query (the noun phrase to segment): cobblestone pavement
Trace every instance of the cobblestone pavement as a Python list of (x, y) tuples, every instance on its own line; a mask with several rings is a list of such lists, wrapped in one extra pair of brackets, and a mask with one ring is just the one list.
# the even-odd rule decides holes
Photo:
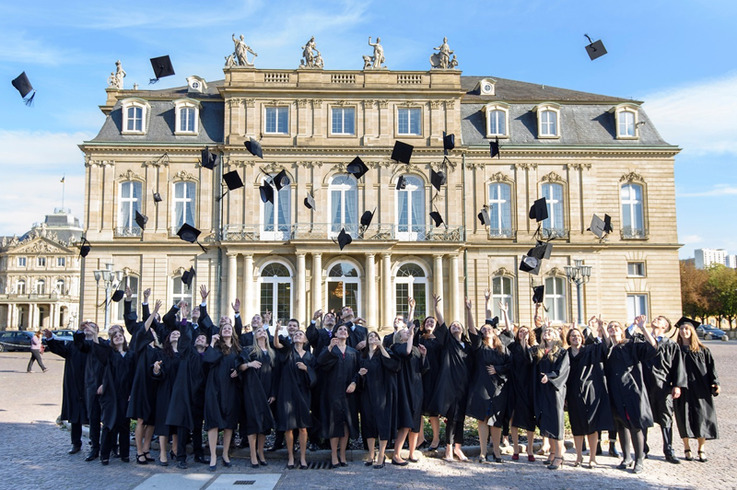
[[(733, 469), (734, 456), (737, 452), (737, 354), (737, 342), (724, 343), (710, 340), (707, 344), (715, 356), (722, 385), (722, 394), (716, 400), (721, 439), (707, 443), (709, 461), (705, 463), (683, 461), (679, 466), (663, 461), (659, 429), (650, 430), (651, 454), (645, 465), (645, 472), (639, 476), (615, 468), (619, 461), (607, 456), (598, 457), (600, 467), (594, 470), (571, 466), (576, 454), (568, 450), (565, 465), (558, 471), (549, 471), (540, 463), (512, 462), (505, 456), (505, 464), (447, 463), (435, 458), (422, 458), (419, 463), (400, 468), (388, 464), (381, 470), (365, 467), (361, 461), (365, 453), (357, 451), (349, 455), (349, 466), (334, 470), (285, 470), (283, 450), (267, 457), (271, 462), (267, 468), (252, 470), (243, 452), (233, 455), (234, 466), (225, 470), (220, 464), (216, 474), (207, 473), (205, 466), (190, 462), (190, 470), (121, 463), (118, 459), (112, 459), (109, 466), (103, 468), (98, 461), (84, 463), (84, 451), (72, 456), (65, 454), (70, 447), (68, 431), (54, 423), (60, 411), (63, 360), (46, 353), (44, 359), (49, 372), (26, 374), (27, 353), (0, 353), (0, 488), (37, 488), (46, 489), (79, 488), (134, 488), (156, 473), (183, 474), (207, 474), (211, 477), (203, 487), (211, 486), (215, 477), (224, 473), (263, 474), (276, 473), (281, 475), (276, 488), (334, 488), (380, 486), (395, 488), (434, 488), (450, 486), (520, 488), (533, 486), (541, 488), (645, 488), (658, 487), (681, 488), (737, 488), (737, 470)], [(329, 456), (324, 451), (307, 454), (310, 461), (327, 461)], [(676, 455), (683, 457), (683, 448), (679, 438), (675, 443)]]

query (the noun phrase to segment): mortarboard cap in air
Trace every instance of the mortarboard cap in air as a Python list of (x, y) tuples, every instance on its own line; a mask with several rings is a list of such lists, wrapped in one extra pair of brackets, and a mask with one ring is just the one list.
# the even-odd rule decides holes
[(482, 226), (490, 226), (490, 218), (489, 214), (488, 209), (487, 207), (483, 207), (481, 211), (478, 213), (477, 217), (478, 217), (480, 221)]
[(229, 190), (236, 190), (244, 186), (243, 182), (239, 175), (238, 171), (234, 170), (223, 174), (223, 178)]
[(84, 258), (88, 255), (91, 250), (91, 245), (89, 241), (84, 237), (82, 237), (82, 244), (80, 248), (80, 256)]
[(393, 150), (391, 155), (391, 159), (401, 163), (409, 164), (410, 160), (414, 147), (406, 143), (400, 141), (396, 141), (394, 145)]
[(112, 296), (111, 299), (113, 302), (119, 302), (123, 299), (124, 295), (124, 291), (118, 289), (118, 290), (115, 291)]
[(542, 197), (534, 202), (529, 212), (529, 218), (534, 219), (538, 222), (542, 221), (548, 218), (548, 213), (547, 209), (546, 198)]
[(541, 286), (536, 286), (532, 288), (533, 292), (532, 301), (535, 304), (543, 303), (544, 301), (544, 285), (539, 285)]
[(181, 280), (183, 284), (189, 287), (191, 287), (192, 281), (196, 274), (194, 267), (191, 267), (191, 268), (183, 273), (181, 277)]
[(273, 204), (274, 202), (274, 190), (270, 183), (266, 182), (259, 187), (260, 196), (263, 203), (269, 202)]
[(275, 187), (277, 191), (281, 190), (283, 187), (288, 186), (291, 182), (287, 174), (285, 169), (282, 169), (273, 179)]
[(435, 187), (437, 191), (440, 191), (442, 186), (446, 183), (447, 179), (445, 173), (441, 171), (437, 172), (431, 169), (431, 184)]
[(142, 215), (139, 211), (135, 211), (135, 221), (138, 226), (143, 230), (145, 229), (145, 226), (148, 220), (148, 216)]
[(443, 142), (444, 154), (447, 155), (449, 151), (454, 149), (455, 147), (455, 135), (453, 134), (447, 134), (444, 130), (443, 135)]
[(304, 205), (309, 209), (314, 210), (316, 206), (316, 203), (314, 198), (311, 194), (307, 194), (307, 195), (304, 200)]
[(368, 172), (368, 168), (361, 159), (360, 157), (356, 157), (347, 165), (346, 171), (351, 174), (358, 180), (362, 177)]
[(184, 241), (191, 243), (197, 243), (205, 253), (207, 252), (206, 248), (201, 244), (199, 243), (198, 238), (201, 233), (201, 231), (197, 229), (188, 223), (184, 223), (180, 228), (176, 234)]
[(432, 211), (429, 215), (434, 222), (435, 226), (435, 227), (439, 227), (440, 225), (444, 223), (443, 219), (439, 212), (436, 211)]
[(218, 161), (218, 155), (209, 151), (209, 147), (205, 147), (201, 153), (201, 166), (208, 169), (213, 170), (216, 165), (217, 165)]
[(342, 228), (338, 236), (337, 240), (341, 250), (343, 250), (344, 247), (352, 242), (352, 237), (346, 232), (344, 228)]
[(362, 215), (360, 219), (360, 222), (362, 226), (367, 227), (369, 226), (373, 218), (375, 211), (374, 209), (374, 212), (370, 211), (365, 211)]
[(496, 156), (500, 156), (500, 147), (498, 137), (497, 137), (495, 141), (490, 141), (490, 155), (492, 158)]
[[(31, 84), (25, 72), (22, 72), (19, 76), (12, 80), (12, 85), (17, 89), (24, 101), (27, 106), (30, 106), (32, 103), (36, 93)], [(30, 97), (27, 96), (31, 93)]]
[(591, 222), (589, 228), (587, 228), (587, 231), (591, 231), (594, 235), (600, 239), (604, 238), (608, 232), (605, 230), (606, 226), (605, 221), (598, 216), (599, 215), (593, 214)]
[(538, 275), (542, 261), (547, 255), (549, 258), (550, 251), (552, 251), (552, 246), (548, 243), (542, 243), (538, 242), (538, 245), (529, 250), (522, 260), (519, 269), (524, 272), (527, 272), (534, 275)]
[(161, 78), (173, 75), (175, 74), (169, 55), (158, 57), (150, 59), (153, 70), (155, 75), (155, 79), (150, 79), (150, 84), (156, 83)]
[(403, 175), (400, 175), (397, 181), (396, 187), (396, 190), (402, 190), (406, 188), (406, 180)]
[(245, 146), (248, 151), (253, 155), (263, 159), (263, 153), (261, 145), (258, 141), (251, 137), (249, 140), (245, 141)]
[(608, 53), (607, 52), (601, 40), (593, 41), (591, 39), (588, 35), (584, 36), (589, 40), (589, 44), (586, 47), (586, 51), (591, 60), (594, 60)]
[(153, 198), (155, 203), (162, 202), (163, 200), (159, 192), (153, 191)]

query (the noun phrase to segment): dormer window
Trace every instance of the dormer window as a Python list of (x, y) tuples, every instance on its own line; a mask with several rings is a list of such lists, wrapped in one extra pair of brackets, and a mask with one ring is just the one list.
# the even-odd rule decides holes
[(195, 75), (193, 75), (187, 78), (188, 88), (188, 93), (204, 93), (207, 89), (207, 85), (206, 81), (202, 78)]
[(537, 112), (538, 128), (538, 138), (560, 138), (560, 126), (559, 122), (560, 108), (559, 104), (549, 103), (545, 103), (537, 106), (533, 109)]
[(614, 112), (616, 129), (617, 139), (635, 139), (639, 137), (638, 132), (638, 106), (631, 104), (621, 104), (614, 107), (609, 112)]
[(198, 101), (191, 99), (185, 99), (181, 100), (175, 101), (175, 108), (176, 118), (175, 125), (176, 129), (175, 134), (180, 135), (197, 135), (199, 128), (199, 114), (200, 104)]
[(489, 78), (484, 78), (479, 81), (477, 87), (478, 93), (481, 95), (495, 95), (495, 86), (496, 80)]
[(122, 131), (123, 134), (145, 134), (147, 130), (147, 124), (148, 114), (150, 110), (150, 106), (147, 101), (137, 98), (127, 99), (122, 101), (123, 124)]
[(508, 137), (508, 105), (501, 103), (486, 104), (484, 108), (486, 115), (486, 137)]

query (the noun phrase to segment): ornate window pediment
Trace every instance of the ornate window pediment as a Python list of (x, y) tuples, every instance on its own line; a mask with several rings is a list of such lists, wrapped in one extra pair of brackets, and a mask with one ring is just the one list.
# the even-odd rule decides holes
[(620, 182), (635, 182), (644, 183), (645, 179), (640, 175), (634, 171), (632, 171), (626, 174), (625, 174), (620, 178)]

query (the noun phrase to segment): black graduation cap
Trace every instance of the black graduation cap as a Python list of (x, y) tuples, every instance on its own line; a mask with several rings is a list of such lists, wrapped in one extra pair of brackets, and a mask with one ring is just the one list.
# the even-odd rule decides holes
[(496, 156), (500, 159), (499, 142), (498, 136), (494, 141), (490, 141), (490, 155), (492, 158)]
[(611, 222), (611, 217), (605, 214), (605, 218), (603, 219), (594, 214), (592, 218), (590, 226), (586, 231), (590, 231), (599, 238), (602, 239), (609, 233), (612, 231)]
[(393, 150), (391, 155), (391, 159), (401, 163), (409, 164), (412, 153), (414, 147), (411, 145), (400, 141), (396, 141), (394, 145)]
[(194, 267), (192, 267), (187, 271), (186, 271), (182, 274), (181, 279), (182, 283), (188, 287), (192, 287), (191, 286), (193, 279), (196, 275), (196, 273)]
[(548, 213), (547, 209), (546, 198), (542, 197), (534, 202), (529, 212), (529, 219), (535, 219), (538, 223), (548, 218)]
[(362, 215), (360, 219), (360, 222), (362, 226), (366, 227), (370, 226), (370, 224), (373, 218), (373, 217), (376, 210), (375, 208), (374, 211), (365, 211)]
[(218, 155), (209, 151), (209, 147), (205, 147), (201, 153), (201, 163), (202, 167), (212, 170), (214, 169), (218, 162)]
[(304, 200), (304, 205), (309, 209), (314, 210), (316, 206), (316, 203), (314, 198), (311, 194), (307, 194), (307, 195)]
[(150, 79), (150, 84), (156, 83), (161, 78), (173, 75), (175, 74), (169, 55), (153, 58), (150, 59), (153, 70), (155, 75), (155, 79)]
[(118, 289), (118, 290), (115, 291), (111, 297), (112, 302), (119, 302), (123, 299), (124, 295), (124, 291)]
[(601, 40), (593, 41), (591, 39), (586, 33), (585, 36), (588, 40), (590, 44), (586, 45), (586, 51), (591, 60), (594, 60), (608, 53), (607, 52)]
[(200, 247), (205, 253), (207, 252), (206, 248), (197, 240), (201, 232), (201, 231), (192, 226), (185, 222), (180, 228), (176, 234), (183, 240), (190, 243), (197, 243)]
[(80, 256), (84, 258), (88, 255), (91, 250), (91, 245), (89, 241), (84, 237), (82, 237), (82, 245), (80, 248)]
[(357, 180), (364, 176), (368, 172), (368, 168), (361, 159), (360, 157), (355, 157), (348, 165), (346, 169), (347, 172), (354, 175)]
[(159, 192), (153, 191), (153, 198), (155, 203), (162, 202), (163, 200)]
[(439, 212), (435, 211), (432, 211), (429, 215), (434, 222), (435, 223), (435, 227), (439, 227), (440, 225), (444, 223), (442, 217)]
[(693, 319), (684, 316), (679, 319), (674, 325), (676, 328), (680, 328), (684, 323), (690, 323), (696, 328), (701, 325), (701, 322), (699, 322)]
[(449, 151), (454, 149), (455, 145), (455, 138), (454, 134), (448, 134), (447, 135), (445, 131), (443, 131), (443, 139), (444, 155), (447, 155)]
[(441, 171), (437, 172), (431, 169), (431, 184), (435, 187), (437, 191), (440, 191), (442, 186), (446, 183), (447, 179), (445, 173)]
[(532, 288), (533, 292), (532, 300), (534, 304), (544, 303), (544, 285), (539, 285), (541, 286), (536, 286)]
[(288, 186), (291, 182), (287, 174), (285, 169), (282, 169), (273, 179), (274, 185), (279, 192), (283, 187)]
[[(17, 89), (24, 101), (27, 106), (32, 105), (33, 100), (35, 96), (36, 92), (33, 88), (25, 72), (22, 72), (19, 76), (12, 80), (12, 85)], [(26, 97), (30, 94), (30, 97)]]
[(487, 318), (484, 323), (488, 324), (494, 328), (495, 328), (498, 326), (499, 322), (499, 318), (500, 317), (496, 316), (488, 320)]
[(147, 216), (143, 215), (138, 211), (136, 209), (135, 214), (135, 221), (138, 226), (143, 230), (145, 229), (145, 226), (148, 220)]
[(245, 146), (248, 151), (253, 155), (263, 159), (263, 153), (261, 145), (258, 141), (251, 137), (248, 141), (245, 141)]
[(402, 190), (406, 188), (406, 180), (403, 175), (400, 175), (397, 181), (397, 183), (395, 189), (398, 190)]
[(538, 242), (538, 245), (530, 249), (523, 258), (520, 264), (519, 270), (535, 275), (538, 275), (542, 261), (547, 254), (549, 258), (549, 252), (548, 248), (549, 246), (551, 251), (553, 246), (548, 243), (542, 243)]
[(239, 174), (238, 171), (234, 170), (223, 174), (223, 178), (229, 190), (236, 190), (244, 186)]
[(345, 230), (345, 228), (342, 228), (338, 236), (337, 240), (341, 250), (343, 250), (344, 247), (352, 242), (352, 237)]
[(488, 209), (485, 205), (477, 216), (480, 221), (482, 226), (490, 226), (490, 218), (489, 214)]
[(263, 203), (269, 202), (274, 203), (274, 190), (270, 183), (266, 182), (259, 187), (260, 195), (261, 199)]

